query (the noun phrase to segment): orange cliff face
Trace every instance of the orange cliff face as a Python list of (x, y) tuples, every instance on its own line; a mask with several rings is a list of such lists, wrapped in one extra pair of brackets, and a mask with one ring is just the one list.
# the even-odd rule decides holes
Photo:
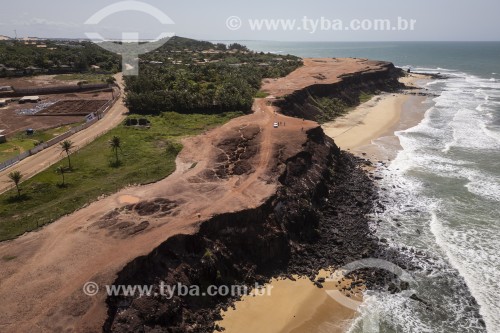
[(277, 98), (285, 97), (314, 85), (329, 85), (339, 83), (343, 77), (355, 74), (384, 72), (391, 63), (386, 62), (352, 58), (305, 58), (304, 65), (284, 78), (272, 79), (265, 79), (262, 90)]
[(399, 90), (405, 86), (398, 80), (404, 73), (390, 62), (374, 61), (364, 59), (342, 58), (328, 58), (326, 59), (304, 59), (304, 65), (285, 78), (264, 80), (263, 90), (269, 94), (268, 100), (284, 114), (295, 117), (317, 121), (325, 119), (324, 110), (318, 106), (318, 99), (325, 97), (340, 100), (345, 106), (350, 107), (358, 105), (362, 94), (376, 94), (382, 91), (393, 92)]
[[(235, 119), (220, 127), (201, 135), (183, 140), (184, 148), (177, 158), (177, 170), (166, 179), (150, 185), (131, 187), (100, 200), (39, 230), (8, 242), (0, 243), (0, 257), (16, 255), (16, 260), (3, 262), (0, 274), (0, 320), (2, 332), (30, 331), (35, 326), (42, 332), (51, 332), (55, 329), (94, 332), (99, 331), (108, 316), (105, 293), (100, 293), (93, 298), (82, 294), (82, 286), (90, 280), (102, 285), (111, 285), (126, 265), (137, 257), (149, 254), (169, 238), (181, 234), (196, 234), (203, 222), (216, 216), (260, 207), (272, 197), (287, 180), (285, 175), (315, 166), (324, 167), (328, 158), (325, 154), (334, 145), (324, 137), (317, 123), (278, 114), (268, 99), (255, 99), (252, 114)], [(321, 82), (336, 83), (344, 76), (369, 71), (384, 70), (386, 64), (355, 59), (306, 59), (304, 66), (283, 79), (265, 81), (263, 89), (275, 96), (282, 96)], [(326, 149), (323, 155), (301, 154), (311, 142)], [(321, 170), (312, 169), (316, 176), (321, 175)], [(302, 183), (298, 179), (290, 178), (289, 182)], [(290, 159), (294, 161), (293, 165), (287, 164)], [(276, 121), (279, 125), (278, 129), (273, 126)]]

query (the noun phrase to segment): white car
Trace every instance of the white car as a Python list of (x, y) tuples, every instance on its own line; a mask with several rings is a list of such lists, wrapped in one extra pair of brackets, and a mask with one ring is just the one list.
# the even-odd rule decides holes
[(279, 126), (278, 122), (274, 122), (273, 126), (274, 128), (278, 128)]

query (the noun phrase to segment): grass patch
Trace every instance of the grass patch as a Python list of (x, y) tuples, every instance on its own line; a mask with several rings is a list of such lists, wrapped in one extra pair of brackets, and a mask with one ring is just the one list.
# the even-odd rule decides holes
[(53, 78), (57, 80), (68, 81), (86, 81), (89, 83), (101, 83), (106, 82), (107, 79), (111, 77), (112, 76), (107, 74), (85, 73), (74, 73), (72, 74), (65, 74), (57, 75)]
[(269, 93), (262, 91), (258, 91), (255, 95), (254, 97), (257, 98), (265, 98), (269, 96)]
[(333, 120), (347, 113), (348, 111), (348, 106), (341, 99), (337, 98), (332, 98), (325, 97), (317, 99), (313, 99), (314, 105), (321, 111), (317, 118), (318, 122), (323, 123)]
[(72, 128), (80, 124), (79, 122), (75, 124), (67, 125), (47, 130), (41, 131), (35, 131), (34, 135), (28, 136), (25, 132), (21, 132), (10, 138), (8, 140), (6, 143), (0, 144), (0, 162), (6, 161), (30, 149), (34, 148), (37, 143), (41, 143), (45, 142), (66, 132)]
[(359, 97), (360, 103), (360, 104), (363, 103), (367, 102), (367, 101), (371, 100), (374, 95), (374, 94), (367, 93), (363, 92), (362, 91)]
[[(71, 156), (73, 169), (65, 174), (65, 186), (61, 186), (62, 178), (55, 170), (60, 165), (68, 166), (66, 159), (21, 184), (22, 197), (17, 199), (17, 192), (12, 190), (0, 195), (0, 241), (14, 238), (22, 234), (54, 221), (64, 215), (69, 214), (89, 203), (94, 201), (100, 196), (114, 193), (130, 184), (145, 184), (163, 179), (175, 170), (175, 158), (182, 147), (179, 142), (182, 137), (198, 134), (203, 131), (220, 125), (242, 114), (238, 112), (211, 115), (197, 114), (186, 115), (171, 112), (153, 117), (147, 117), (151, 122), (151, 129), (138, 129), (133, 127), (119, 126)], [(114, 135), (121, 138), (120, 164), (114, 166), (115, 157), (108, 143)]]
[(374, 94), (361, 92), (359, 96), (359, 102), (355, 105), (350, 105), (339, 98), (331, 97), (320, 97), (320, 98), (310, 95), (309, 94), (310, 103), (320, 111), (316, 118), (319, 123), (323, 123), (332, 121), (354, 110), (357, 106), (370, 100), (376, 95)]
[(11, 159), (18, 155), (24, 151), (25, 151), (24, 147), (21, 147), (15, 144), (10, 142), (8, 142), (0, 144), (0, 163)]

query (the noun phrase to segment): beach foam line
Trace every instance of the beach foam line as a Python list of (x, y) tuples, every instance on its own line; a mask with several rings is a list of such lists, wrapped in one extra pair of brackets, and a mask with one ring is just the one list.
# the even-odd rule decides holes
[[(435, 236), (437, 244), (442, 248), (451, 264), (457, 269), (464, 278), (467, 285), (476, 299), (480, 306), (480, 312), (486, 322), (487, 327), (500, 327), (500, 321), (492, 308), (495, 308), (489, 299), (491, 292), (491, 287), (496, 290), (500, 287), (488, 284), (485, 290), (485, 285), (479, 281), (486, 275), (481, 276), (477, 271), (478, 266), (470, 263), (462, 258), (470, 257), (471, 253), (478, 254), (482, 251), (467, 251), (467, 255), (463, 256), (463, 250), (456, 244), (470, 243), (472, 240), (462, 233), (458, 234), (459, 238), (454, 241), (452, 236), (456, 234), (444, 225), (438, 216), (438, 210), (435, 210), (430, 213), (432, 217), (430, 223), (431, 230)], [(492, 273), (489, 269), (484, 273), (488, 275)], [(499, 255), (495, 260), (500, 260)], [(467, 239), (460, 239), (465, 236)], [(475, 256), (476, 260), (480, 258)]]

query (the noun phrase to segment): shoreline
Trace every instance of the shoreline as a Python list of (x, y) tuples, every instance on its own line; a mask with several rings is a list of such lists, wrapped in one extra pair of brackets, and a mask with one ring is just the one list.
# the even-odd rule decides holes
[[(228, 333), (248, 333), (257, 331), (265, 333), (282, 333), (321, 332), (324, 328), (333, 333), (342, 333), (347, 331), (359, 312), (345, 307), (333, 299), (329, 298), (324, 288), (318, 288), (306, 277), (300, 277), (295, 281), (284, 279), (273, 279), (266, 285), (272, 288), (273, 294), (269, 297), (255, 297), (247, 296), (236, 302), (234, 307), (222, 312), (223, 320), (218, 322), (219, 326), (224, 327)], [(392, 160), (402, 148), (394, 131), (411, 128), (423, 120), (427, 108), (421, 107), (429, 96), (415, 96), (402, 93), (386, 93), (375, 97), (360, 105), (344, 116), (332, 122), (321, 125), (325, 134), (333, 139), (340, 148), (368, 159), (375, 163), (379, 160)], [(427, 76), (412, 74), (408, 77), (402, 78), (401, 82), (408, 86), (416, 87), (418, 81), (431, 79)], [(325, 277), (324, 272), (320, 272), (319, 277)], [(357, 300), (362, 301), (362, 295), (358, 295)], [(380, 140), (384, 142), (374, 142)]]
[[(6, 262), (1, 293), (4, 300), (0, 317), (4, 323), (16, 323), (5, 328), (7, 332), (35, 326), (48, 330), (56, 325), (63, 329), (121, 331), (140, 325), (168, 327), (180, 331), (190, 331), (194, 322), (206, 332), (211, 331), (220, 309), (233, 303), (231, 298), (212, 299), (209, 307), (204, 300), (183, 303), (182, 310), (172, 304), (183, 301), (181, 295), (169, 302), (152, 296), (129, 297), (127, 307), (123, 309), (123, 298), (108, 296), (103, 293), (91, 299), (81, 292), (85, 281), (94, 281), (101, 285), (136, 285), (139, 281), (146, 285), (159, 279), (173, 285), (181, 279), (187, 285), (203, 281), (211, 284), (230, 283), (249, 283), (269, 281), (272, 276), (306, 275), (313, 281), (317, 272), (324, 267), (340, 267), (352, 261), (382, 250), (384, 246), (370, 236), (367, 215), (373, 207), (368, 204), (377, 198), (373, 180), (359, 167), (362, 161), (352, 155), (341, 152), (331, 139), (327, 138), (317, 123), (296, 117), (276, 114), (267, 99), (255, 99), (253, 113), (236, 119), (204, 134), (184, 140), (184, 147), (177, 162), (196, 166), (187, 170), (179, 167), (172, 175), (157, 183), (127, 188), (94, 203), (49, 225), (40, 231), (0, 245), (0, 253), (17, 258)], [(331, 66), (329, 86), (313, 85), (314, 89), (350, 89), (353, 96), (360, 91), (359, 81), (370, 84), (374, 91), (385, 86), (397, 88), (396, 70), (391, 63), (348, 59), (306, 61), (304, 68), (293, 73), (294, 78), (314, 78), (326, 66)], [(297, 80), (293, 97), (283, 102), (307, 102), (305, 82)], [(19, 285), (16, 281), (29, 279), (35, 273), (43, 283)], [(67, 281), (58, 293), (38, 292), (52, 290), (62, 280)], [(286, 120), (286, 126), (274, 127), (275, 119)], [(148, 315), (162, 308), (155, 318)], [(375, 69), (366, 72), (367, 63)], [(310, 155), (315, 163), (308, 163)], [(18, 310), (30, 308), (28, 312)]]
[[(346, 331), (351, 323), (356, 317), (357, 312), (340, 304), (333, 296), (329, 296), (329, 291), (340, 292), (350, 299), (356, 302), (362, 302), (362, 295), (363, 287), (355, 287), (352, 292), (348, 289), (353, 281), (344, 278), (341, 272), (337, 271), (331, 272), (327, 270), (321, 270), (315, 280), (327, 279), (320, 289), (306, 277), (293, 276), (294, 280), (287, 278), (274, 278), (266, 285), (269, 291), (266, 295), (254, 295), (243, 296), (241, 300), (236, 302), (233, 308), (221, 312), (222, 320), (216, 324), (225, 328), (225, 332), (250, 333), (256, 332), (269, 333), (286, 332), (293, 333), (312, 332), (326, 329), (331, 333), (341, 333)], [(258, 322), (254, 318), (259, 318)]]
[(324, 123), (322, 126), (326, 135), (332, 138), (341, 149), (348, 150), (355, 150), (366, 145), (370, 144), (372, 140), (379, 138), (385, 134), (393, 127), (398, 125), (399, 123), (403, 106), (410, 98), (410, 96), (399, 94), (382, 94), (374, 97), (368, 101), (362, 104), (344, 116), (332, 122)]
[[(417, 125), (422, 121), (428, 108), (421, 106), (430, 97), (426, 96), (412, 95), (404, 93), (385, 93), (373, 97), (368, 101), (363, 103), (347, 114), (333, 121), (322, 125), (326, 135), (332, 138), (339, 147), (356, 155), (368, 158), (373, 162), (380, 160), (392, 160), (402, 148), (394, 132), (408, 129)], [(418, 89), (418, 82), (432, 79), (428, 76), (420, 74), (411, 74), (399, 80), (406, 85)]]

